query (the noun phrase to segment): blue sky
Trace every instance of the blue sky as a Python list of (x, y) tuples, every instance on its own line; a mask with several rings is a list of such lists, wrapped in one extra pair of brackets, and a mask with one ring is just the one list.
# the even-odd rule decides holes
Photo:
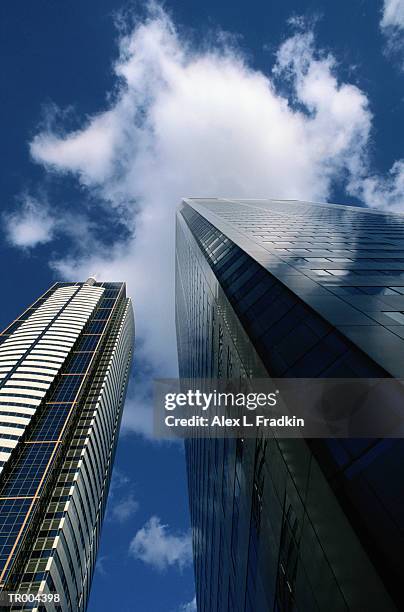
[(307, 1), (203, 2), (167, 2), (162, 6), (101, 0), (58, 2), (38, 0), (34, 3), (6, 0), (0, 6), (2, 161), (0, 184), (3, 231), (1, 241), (3, 302), (0, 322), (4, 326), (55, 279), (83, 280), (91, 272), (106, 280), (126, 280), (135, 305), (138, 339), (135, 365), (116, 460), (116, 472), (103, 533), (89, 610), (110, 610), (113, 595), (116, 609), (155, 612), (191, 611), (194, 591), (189, 551), (189, 526), (184, 458), (181, 446), (155, 443), (150, 436), (150, 382), (153, 376), (176, 375), (176, 356), (173, 312), (174, 210), (181, 196), (284, 197), (333, 201), (404, 211), (404, 179), (402, 110), (404, 4), (402, 0)]

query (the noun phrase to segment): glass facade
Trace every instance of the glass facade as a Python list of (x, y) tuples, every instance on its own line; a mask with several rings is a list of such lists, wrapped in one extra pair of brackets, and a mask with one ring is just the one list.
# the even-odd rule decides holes
[[(404, 377), (404, 216), (359, 208), (288, 201), (185, 199), (177, 213), (176, 266), (176, 312), (180, 376), (184, 378), (298, 377)], [(272, 438), (252, 440), (188, 439), (186, 446), (198, 611), (240, 611), (395, 610), (404, 608), (401, 584), (404, 573), (402, 554), (404, 518), (404, 489), (400, 472), (404, 451), (402, 440), (277, 440)]]
[(75, 611), (86, 610), (106, 502), (128, 378), (132, 360), (134, 325), (132, 305), (126, 296), (125, 283), (99, 283), (90, 278), (86, 283), (56, 283), (0, 335), (0, 586), (1, 590), (35, 593), (59, 593), (61, 602), (13, 606), (14, 610), (29, 609)]

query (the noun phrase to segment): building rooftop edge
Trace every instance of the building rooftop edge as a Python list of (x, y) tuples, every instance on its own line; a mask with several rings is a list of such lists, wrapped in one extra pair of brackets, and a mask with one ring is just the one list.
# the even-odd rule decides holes
[(370, 214), (377, 214), (389, 216), (397, 216), (404, 217), (404, 212), (390, 211), (377, 208), (372, 208), (364, 206), (342, 204), (326, 202), (316, 202), (308, 200), (277, 198), (241, 198), (231, 197), (227, 198), (211, 197), (183, 197), (180, 201), (188, 203), (192, 201), (200, 202), (209, 201), (246, 203), (275, 202), (289, 202), (313, 205), (313, 206), (341, 208), (350, 210), (354, 210)]

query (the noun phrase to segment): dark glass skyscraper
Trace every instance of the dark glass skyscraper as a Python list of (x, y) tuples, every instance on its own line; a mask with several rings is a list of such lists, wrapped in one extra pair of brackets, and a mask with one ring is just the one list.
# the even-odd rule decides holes
[[(182, 378), (295, 377), (404, 377), (404, 216), (360, 208), (291, 201), (185, 199), (177, 211), (176, 281), (176, 312), (180, 374)], [(186, 441), (186, 449), (198, 612), (385, 611), (404, 609), (403, 580), (404, 485), (403, 481), (404, 445), (401, 440), (366, 439), (312, 440), (262, 438), (253, 440), (231, 439), (194, 439)]]
[(108, 492), (126, 389), (132, 358), (134, 335), (134, 322), (131, 302), (126, 296), (124, 283), (100, 283), (91, 278), (84, 283), (56, 283), (5, 330), (0, 337), (0, 590), (36, 593), (57, 593), (61, 600), (48, 603), (15, 604), (14, 610), (27, 609), (75, 611), (86, 610)]

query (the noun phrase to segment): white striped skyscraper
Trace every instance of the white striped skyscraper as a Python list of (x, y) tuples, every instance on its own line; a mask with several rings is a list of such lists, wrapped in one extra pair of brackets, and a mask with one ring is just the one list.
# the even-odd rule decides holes
[(61, 594), (61, 603), (47, 603), (36, 606), (43, 610), (84, 610), (87, 605), (109, 486), (126, 389), (131, 365), (134, 339), (134, 322), (131, 301), (126, 296), (125, 283), (100, 283), (91, 278), (84, 283), (56, 283), (0, 335), (0, 590)]

